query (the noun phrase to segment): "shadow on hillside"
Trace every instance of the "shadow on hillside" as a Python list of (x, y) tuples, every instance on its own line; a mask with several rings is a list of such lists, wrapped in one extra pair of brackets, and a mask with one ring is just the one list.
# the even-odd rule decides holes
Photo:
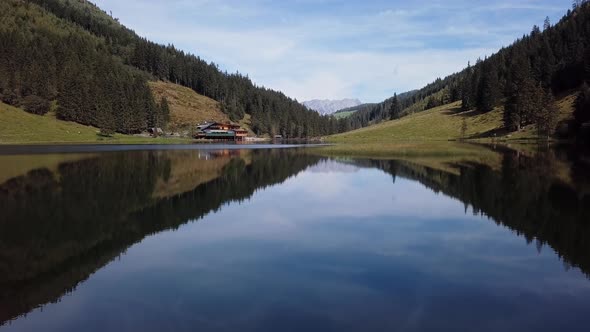
[(462, 110), (461, 107), (458, 106), (456, 107), (445, 110), (441, 112), (444, 115), (454, 115), (464, 117), (471, 117), (481, 114), (475, 110), (465, 111)]
[(505, 128), (503, 127), (499, 128), (496, 128), (485, 132), (472, 135), (467, 138), (471, 139), (486, 138), (495, 137), (502, 137), (511, 133)]

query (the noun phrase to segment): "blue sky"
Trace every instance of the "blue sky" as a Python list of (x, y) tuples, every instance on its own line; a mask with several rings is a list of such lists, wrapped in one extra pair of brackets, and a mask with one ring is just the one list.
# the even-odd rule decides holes
[(312, 99), (358, 98), (365, 102), (378, 102), (398, 92), (419, 88), (435, 79), (463, 69), (468, 62), (492, 53), (507, 45), (530, 30), (534, 24), (541, 26), (546, 15), (556, 24), (570, 6), (571, 0), (511, 0), (470, 1), (464, 0), (434, 1), (376, 1), (296, 0), (286, 1), (250, 0), (93, 0), (104, 10), (111, 11), (121, 22), (141, 35), (160, 43), (171, 43), (184, 50), (216, 63), (224, 70), (248, 74), (256, 84), (279, 90), (301, 101)]

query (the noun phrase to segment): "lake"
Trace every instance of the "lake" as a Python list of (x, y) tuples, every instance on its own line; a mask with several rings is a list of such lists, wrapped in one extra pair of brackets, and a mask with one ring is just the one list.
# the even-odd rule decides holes
[(325, 156), (315, 147), (223, 146), (60, 146), (54, 147), (0, 147), (0, 331), (480, 331), (588, 331), (590, 324), (590, 160), (562, 150), (519, 152), (507, 149), (482, 148), (481, 155), (459, 157), (420, 157), (386, 160)]

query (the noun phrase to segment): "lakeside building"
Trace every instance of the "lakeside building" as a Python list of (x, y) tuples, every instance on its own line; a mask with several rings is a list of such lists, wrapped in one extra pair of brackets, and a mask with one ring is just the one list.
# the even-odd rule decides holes
[(194, 138), (201, 139), (228, 140), (233, 140), (240, 141), (245, 140), (248, 134), (247, 130), (243, 129), (238, 125), (225, 123), (213, 122), (209, 122), (197, 126), (197, 131)]

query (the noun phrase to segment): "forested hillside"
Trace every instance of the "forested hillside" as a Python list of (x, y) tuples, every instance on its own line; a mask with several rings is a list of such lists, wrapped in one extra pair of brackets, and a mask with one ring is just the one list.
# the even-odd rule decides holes
[(586, 1), (576, 0), (572, 8), (557, 24), (552, 25), (548, 17), (544, 22), (543, 27), (534, 26), (531, 32), (495, 54), (468, 66), (463, 71), (435, 81), (422, 89), (394, 97), (374, 106), (370, 106), (353, 114), (349, 119), (348, 127), (355, 129), (388, 119), (392, 119), (457, 101), (462, 101), (463, 110), (476, 110), (482, 113), (489, 112), (499, 107), (503, 109), (504, 126), (509, 130), (515, 131), (534, 123), (541, 134), (551, 134), (554, 130), (557, 111), (553, 101), (556, 96), (560, 96), (567, 92), (580, 90), (576, 104), (575, 120), (570, 129), (575, 131), (590, 120), (590, 93), (588, 86), (590, 79), (590, 4)]
[(167, 116), (154, 100), (147, 84), (146, 75), (125, 65), (112, 56), (109, 48), (103, 40), (72, 24), (66, 22), (46, 13), (37, 6), (17, 0), (0, 1), (0, 97), (3, 102), (15, 106), (19, 106), (33, 114), (46, 114), (50, 109), (52, 101), (57, 101), (57, 118), (95, 126), (110, 131), (114, 130), (125, 133), (138, 132), (152, 126), (162, 126), (167, 120)]
[(30, 95), (41, 97), (40, 103), (57, 100), (58, 117), (101, 127), (108, 126), (122, 132), (138, 132), (149, 126), (162, 126), (168, 117), (158, 105), (162, 101), (153, 99), (147, 87), (146, 80), (164, 80), (190, 88), (221, 103), (223, 111), (235, 122), (250, 114), (253, 131), (260, 133), (282, 134), (287, 137), (307, 137), (335, 133), (344, 127), (333, 118), (319, 115), (279, 92), (257, 86), (246, 76), (238, 73), (232, 74), (221, 71), (215, 63), (208, 63), (197, 56), (183, 52), (170, 45), (159, 45), (140, 37), (90, 2), (83, 0), (6, 0), (1, 3), (0, 44), (0, 57), (7, 60), (1, 62), (0, 75), (2, 100), (12, 105), (25, 107)]
[(88, 1), (52, 0), (7, 0), (0, 2), (0, 99), (7, 104), (19, 107), (36, 114), (44, 114), (54, 108), (59, 119), (95, 126), (110, 132), (137, 133), (152, 127), (164, 127), (169, 119), (167, 101), (154, 98), (147, 84), (149, 80), (163, 80), (182, 85), (221, 103), (222, 109), (232, 121), (239, 121), (246, 113), (251, 115), (252, 129), (259, 134), (268, 133), (294, 137), (318, 136), (337, 132), (342, 126), (333, 118), (320, 116), (279, 92), (256, 86), (246, 75), (222, 73), (216, 65), (170, 46), (158, 45), (140, 37)]

